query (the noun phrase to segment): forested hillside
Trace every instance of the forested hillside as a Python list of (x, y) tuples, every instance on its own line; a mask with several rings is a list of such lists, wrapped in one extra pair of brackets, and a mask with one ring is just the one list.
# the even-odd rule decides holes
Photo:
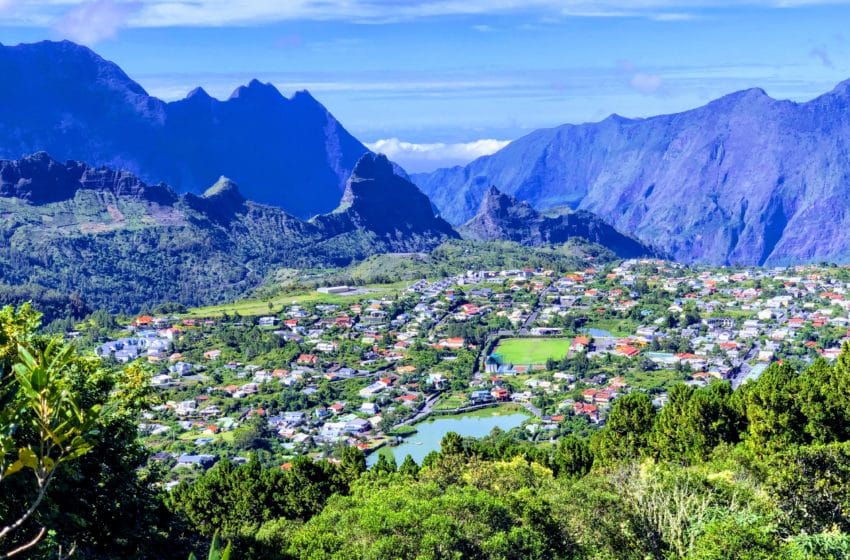
[[(449, 225), (434, 215), (428, 199), (412, 184), (395, 174), (386, 158), (366, 154), (356, 168), (346, 190), (346, 208), (306, 223), (279, 209), (247, 200), (232, 181), (222, 178), (202, 195), (177, 194), (166, 185), (148, 185), (131, 173), (74, 162), (59, 163), (42, 151), (20, 160), (0, 160), (0, 239), (0, 302), (13, 303), (35, 298), (50, 313), (82, 316), (86, 310), (134, 311), (168, 301), (194, 305), (236, 298), (261, 283), (268, 273), (279, 267), (341, 266), (376, 253), (429, 250), (457, 235)], [(391, 206), (396, 215), (374, 211), (380, 201), (376, 193), (390, 188), (399, 194)]]

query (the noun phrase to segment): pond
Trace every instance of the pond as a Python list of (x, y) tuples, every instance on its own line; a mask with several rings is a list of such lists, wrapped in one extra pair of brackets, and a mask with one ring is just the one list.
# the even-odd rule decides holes
[(602, 329), (594, 328), (586, 328), (582, 330), (581, 328), (582, 332), (589, 334), (594, 337), (599, 338), (610, 338), (614, 336), (610, 331)]
[(435, 417), (414, 425), (418, 432), (405, 439), (400, 445), (392, 447), (386, 447), (377, 452), (370, 454), (367, 458), (367, 464), (370, 466), (376, 462), (380, 453), (391, 452), (399, 465), (409, 453), (419, 465), (428, 453), (439, 450), (441, 440), (448, 432), (455, 432), (462, 436), (483, 437), (487, 435), (496, 427), (506, 431), (521, 425), (529, 416), (523, 412), (505, 411), (494, 408), (476, 413), (454, 416)]

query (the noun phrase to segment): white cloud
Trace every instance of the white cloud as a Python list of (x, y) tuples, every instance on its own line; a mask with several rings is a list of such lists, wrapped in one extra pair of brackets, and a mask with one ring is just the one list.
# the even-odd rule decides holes
[(632, 88), (644, 94), (649, 94), (657, 92), (662, 84), (662, 79), (659, 75), (639, 72), (632, 76), (629, 82)]
[(365, 144), (370, 150), (384, 154), (410, 172), (418, 172), (431, 171), (438, 168), (465, 164), (479, 157), (492, 154), (510, 144), (508, 140), (482, 139), (465, 143), (426, 143), (422, 144), (401, 141), (397, 138), (388, 138)]
[[(240, 0), (51, 0), (0, 0), (0, 4), (14, 7), (3, 22), (8, 24), (55, 25), (63, 16), (63, 11), (72, 10), (66, 17), (75, 18), (74, 14), (86, 15), (86, 6), (95, 6), (91, 13), (106, 22), (104, 35), (109, 36), (122, 24), (139, 27), (259, 25), (288, 20), (337, 20), (370, 23), (389, 22), (441, 16), (478, 16), (508, 14), (532, 14), (539, 18), (588, 17), (640, 17), (664, 21), (677, 21), (693, 18), (692, 10), (749, 6), (773, 8), (787, 8), (817, 5), (849, 5), (850, 0), (406, 0), (402, 2), (395, 0)], [(96, 37), (95, 24), (90, 24), (82, 35)], [(84, 19), (77, 16), (78, 26), (86, 25)]]
[(119, 3), (112, 0), (96, 0), (80, 4), (69, 11), (55, 24), (55, 29), (64, 36), (80, 43), (91, 45), (105, 39), (113, 38), (121, 27), (125, 25), (128, 17), (139, 5), (125, 2)]

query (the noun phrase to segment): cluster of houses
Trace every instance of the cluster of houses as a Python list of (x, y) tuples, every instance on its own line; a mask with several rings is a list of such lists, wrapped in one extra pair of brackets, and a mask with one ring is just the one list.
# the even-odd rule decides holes
[[(462, 407), (518, 403), (547, 421), (577, 415), (599, 424), (618, 397), (632, 390), (645, 390), (640, 384), (640, 371), (670, 372), (670, 378), (701, 386), (719, 379), (730, 379), (734, 386), (757, 377), (772, 362), (790, 357), (835, 359), (848, 336), (850, 304), (850, 274), (847, 270), (805, 267), (777, 270), (749, 269), (695, 269), (655, 260), (631, 260), (603, 270), (589, 269), (562, 274), (540, 269), (473, 271), (433, 281), (417, 280), (396, 296), (376, 297), (365, 291), (326, 289), (327, 294), (346, 296), (346, 303), (294, 303), (266, 316), (250, 318), (229, 326), (264, 331), (299, 349), (286, 364), (262, 359), (245, 363), (234, 350), (212, 342), (221, 320), (139, 316), (121, 337), (96, 347), (97, 355), (122, 363), (145, 359), (156, 371), (150, 383), (162, 393), (164, 403), (146, 414), (138, 426), (159, 461), (169, 456), (176, 468), (207, 467), (220, 456), (228, 435), (259, 417), (285, 454), (316, 453), (343, 442), (369, 451), (391, 440), (386, 435), (398, 424), (418, 418), (450, 397)], [(622, 370), (606, 376), (572, 371), (547, 371), (545, 364), (511, 364), (489, 350), (500, 337), (570, 337), (568, 356), (585, 356), (593, 363), (615, 357)], [(467, 322), (496, 325), (483, 344), (460, 337), (449, 326)], [(460, 385), (451, 366), (461, 353), (472, 353), (475, 365)], [(439, 362), (423, 368), (414, 358), (424, 347), (434, 350)], [(318, 395), (341, 393), (320, 390), (327, 385), (355, 388), (325, 402), (317, 402)], [(564, 318), (579, 316), (587, 320), (580, 332), (565, 332)], [(617, 328), (605, 329), (596, 317), (621, 318)], [(652, 394), (659, 407), (666, 401), (663, 389)], [(652, 306), (642, 304), (648, 291), (655, 295)], [(271, 405), (283, 394), (288, 395), (286, 404)], [(239, 458), (239, 449), (227, 453)]]

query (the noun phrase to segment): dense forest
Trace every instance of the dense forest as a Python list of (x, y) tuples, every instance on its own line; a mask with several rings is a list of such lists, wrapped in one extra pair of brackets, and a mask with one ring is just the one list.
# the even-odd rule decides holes
[(565, 436), (556, 442), (536, 445), (497, 431), (479, 441), (449, 434), (421, 466), (408, 459), (398, 466), (384, 456), (368, 471), (363, 454), (352, 446), (339, 448), (333, 461), (302, 458), (282, 466), (267, 463), (260, 451), (244, 466), (222, 461), (202, 475), (166, 493), (158, 484), (164, 467), (150, 460), (136, 438), (137, 416), (154, 403), (142, 367), (113, 369), (38, 331), (39, 316), (27, 306), (0, 311), (0, 450), (0, 554), (4, 558), (186, 558), (193, 552), (198, 558), (227, 541), (230, 558), (315, 559), (329, 558), (672, 559), (840, 559), (850, 557), (850, 347), (832, 364), (819, 360), (803, 371), (775, 363), (757, 380), (734, 392), (721, 381), (699, 389), (677, 385), (662, 410), (655, 410), (648, 396), (637, 391), (618, 399), (605, 426), (588, 438)]

